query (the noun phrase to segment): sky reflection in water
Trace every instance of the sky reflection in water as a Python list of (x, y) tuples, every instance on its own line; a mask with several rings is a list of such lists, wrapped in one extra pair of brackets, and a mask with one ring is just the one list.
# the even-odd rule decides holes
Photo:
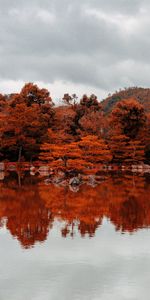
[(0, 249), (1, 259), (0, 266), (2, 271), (0, 275), (0, 299), (22, 300), (27, 299), (57, 300), (62, 299), (66, 300), (75, 299), (81, 300), (114, 299), (148, 299), (149, 287), (150, 247), (149, 236), (150, 214), (150, 188), (148, 175), (143, 176), (115, 174), (102, 174), (101, 183), (95, 187), (88, 185), (81, 185), (78, 192), (72, 192), (69, 188), (44, 184), (44, 178), (29, 176), (25, 173), (21, 174), (21, 186), (16, 173), (7, 174), (0, 184), (0, 218), (1, 222), (0, 237), (1, 245)]

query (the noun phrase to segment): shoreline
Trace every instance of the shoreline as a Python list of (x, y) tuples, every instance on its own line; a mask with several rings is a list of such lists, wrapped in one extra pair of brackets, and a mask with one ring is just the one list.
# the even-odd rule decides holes
[(51, 163), (44, 163), (40, 161), (36, 161), (31, 163), (29, 162), (9, 162), (1, 161), (0, 164), (0, 172), (3, 171), (15, 171), (19, 170), (30, 171), (35, 171), (40, 173), (49, 172), (56, 173), (61, 171), (65, 173), (69, 172), (73, 172), (93, 174), (93, 172), (98, 173), (96, 172), (103, 171), (126, 171), (150, 173), (150, 165), (142, 163), (130, 164), (118, 164), (114, 163), (110, 164), (101, 164), (93, 165), (93, 167), (87, 168), (82, 168), (82, 170), (77, 168), (72, 168), (61, 166), (57, 167), (53, 167)]

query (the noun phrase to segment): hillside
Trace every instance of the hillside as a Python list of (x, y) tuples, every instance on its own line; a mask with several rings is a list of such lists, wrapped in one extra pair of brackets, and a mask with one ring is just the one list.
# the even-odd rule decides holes
[(132, 97), (136, 98), (144, 107), (146, 112), (150, 112), (150, 88), (146, 88), (134, 87), (133, 88), (129, 88), (115, 93), (109, 96), (101, 102), (103, 109), (106, 114), (112, 111), (112, 110), (116, 104), (117, 103), (122, 100), (127, 98)]

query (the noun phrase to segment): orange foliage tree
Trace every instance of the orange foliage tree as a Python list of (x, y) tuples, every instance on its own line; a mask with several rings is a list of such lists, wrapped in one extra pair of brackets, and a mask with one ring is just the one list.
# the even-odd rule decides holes
[(7, 104), (6, 97), (1, 94), (0, 95), (0, 112), (3, 112), (4, 110), (7, 106)]
[(40, 159), (46, 161), (61, 160), (64, 167), (67, 167), (68, 160), (71, 159), (77, 159), (81, 158), (81, 151), (76, 143), (73, 142), (69, 144), (63, 144), (57, 145), (45, 143), (41, 146), (41, 150)]
[(78, 143), (79, 146), (82, 151), (82, 155), (85, 161), (93, 163), (107, 163), (111, 161), (112, 160), (112, 156), (108, 146), (102, 138), (99, 139), (98, 137), (90, 135), (87, 136), (82, 138)]
[[(84, 127), (83, 129), (82, 124), (83, 122), (83, 127), (88, 119), (88, 121), (89, 124), (85, 130), (89, 128), (90, 129), (92, 130), (91, 126), (90, 117), (91, 113), (94, 112), (92, 113), (100, 112), (101, 110), (101, 105), (98, 100), (96, 96), (93, 93), (89, 98), (87, 95), (83, 95), (79, 103), (74, 106), (74, 110), (76, 114), (75, 116), (74, 123), (74, 129), (75, 135), (79, 136), (80, 135), (82, 130), (84, 131)], [(84, 116), (85, 116), (87, 120), (84, 123)], [(87, 132), (88, 134), (90, 133), (91, 135), (91, 132)], [(81, 118), (83, 118), (82, 120), (81, 122)]]
[(149, 162), (150, 160), (150, 115), (148, 112), (147, 117), (147, 123), (146, 130), (143, 142), (145, 146), (145, 151), (146, 161)]
[(145, 152), (144, 151), (144, 147), (143, 143), (139, 140), (132, 140), (128, 137), (125, 135), (120, 134), (120, 131), (117, 136), (117, 134), (111, 137), (109, 143), (113, 156), (113, 160), (114, 162), (137, 163), (143, 161), (144, 159)]
[[(25, 84), (20, 93), (4, 96), (0, 94), (0, 153), (1, 159), (19, 159), (22, 153), (27, 160), (32, 157), (37, 158), (39, 153), (39, 148), (43, 143), (43, 147), (49, 147), (50, 150), (52, 145), (54, 155), (47, 159), (56, 162), (60, 162), (59, 157), (64, 165), (69, 161), (70, 165), (74, 165), (74, 161), (78, 159), (78, 165), (86, 162), (86, 164), (109, 161), (111, 156), (109, 149), (110, 147), (113, 157), (113, 162), (122, 163), (122, 162), (133, 163), (141, 162), (145, 161), (145, 153), (148, 164), (150, 157), (150, 116), (145, 114), (144, 107), (138, 102), (142, 103), (141, 96), (144, 90), (140, 90), (140, 100), (138, 101), (133, 97), (120, 101), (120, 98), (109, 97), (110, 103), (107, 100), (100, 103), (94, 93), (90, 96), (84, 95), (77, 104), (77, 95), (64, 94), (63, 101), (66, 104), (58, 107), (53, 107), (53, 102), (47, 89), (41, 89), (36, 84), (30, 83)], [(104, 116), (103, 107), (106, 113), (109, 103), (113, 108), (114, 102), (118, 103), (111, 113)], [(126, 90), (119, 95), (124, 95), (133, 96), (133, 90), (129, 88), (128, 94)], [(70, 147), (74, 147), (76, 150), (76, 157), (67, 153), (75, 153)], [(88, 147), (83, 148), (83, 143), (89, 143)], [(84, 158), (85, 148), (87, 159)], [(91, 156), (87, 154), (91, 150)], [(49, 150), (45, 148), (45, 153)], [(82, 153), (78, 155), (80, 149)], [(62, 152), (67, 154), (62, 156)], [(148, 104), (146, 108), (148, 112)], [(97, 156), (93, 151), (97, 152)]]
[(143, 106), (134, 99), (130, 98), (131, 99), (124, 100), (118, 103), (116, 107), (112, 112), (110, 120), (109, 144), (113, 155), (114, 161), (123, 162), (121, 161), (130, 162), (136, 162), (144, 160), (144, 145), (143, 141), (145, 132), (146, 124), (146, 117)]
[(26, 103), (27, 106), (31, 106), (33, 104), (40, 104), (38, 105), (47, 104), (51, 104), (52, 106), (52, 99), (51, 99), (49, 91), (46, 89), (41, 89), (36, 85), (32, 83), (26, 83), (19, 94), (12, 94), (11, 98), (10, 96), (11, 105), (14, 106), (19, 103)]
[(101, 111), (87, 111), (79, 121), (80, 129), (77, 131), (79, 132), (81, 136), (91, 135), (95, 135), (99, 137), (102, 137), (104, 132), (104, 121), (103, 112)]
[(0, 144), (3, 155), (3, 157), (15, 160), (17, 159), (20, 160), (22, 153), (26, 159), (30, 159), (32, 157), (36, 157), (39, 149), (39, 145), (44, 142), (47, 138), (47, 129), (51, 127), (53, 123), (54, 119), (54, 113), (52, 100), (47, 90), (38, 88), (37, 86), (31, 83), (27, 83), (23, 88), (19, 94), (11, 94), (8, 98), (8, 102), (7, 106), (3, 112), (3, 125), (1, 129), (0, 138)]
[(0, 144), (3, 154), (7, 153), (9, 158), (9, 154), (13, 159), (20, 159), (21, 153), (28, 158), (30, 158), (35, 155), (38, 151), (40, 143), (42, 143), (46, 137), (47, 131), (47, 127), (44, 120), (42, 119), (42, 115), (39, 106), (34, 105), (27, 107), (25, 103), (20, 104), (16, 104), (15, 108), (9, 107), (7, 113), (4, 117), (3, 124), (4, 124), (0, 135)]
[(57, 145), (45, 143), (41, 146), (41, 150), (40, 159), (43, 160), (48, 161), (52, 161), (57, 159), (61, 159), (63, 163), (64, 167), (69, 167), (69, 165), (75, 168), (80, 165), (83, 167), (84, 166), (88, 167), (93, 165), (90, 163), (103, 163), (110, 162), (112, 158), (112, 156), (109, 149), (107, 145), (104, 141), (103, 139), (98, 139), (98, 137), (94, 136), (86, 136), (81, 139), (81, 141), (77, 142), (73, 142), (69, 144), (63, 144)]
[(127, 136), (132, 139), (136, 139), (141, 131), (145, 125), (146, 119), (146, 115), (144, 111), (144, 107), (135, 99), (133, 98), (129, 98), (118, 103), (112, 112), (111, 121), (111, 123), (115, 129), (118, 128), (120, 129), (121, 133)]
[(76, 134), (75, 115), (76, 117), (75, 109), (74, 111), (73, 107), (68, 105), (69, 106), (64, 106), (56, 107), (55, 110), (55, 121), (53, 127), (53, 129), (57, 135), (57, 142), (66, 143), (68, 143), (75, 140), (74, 137)]

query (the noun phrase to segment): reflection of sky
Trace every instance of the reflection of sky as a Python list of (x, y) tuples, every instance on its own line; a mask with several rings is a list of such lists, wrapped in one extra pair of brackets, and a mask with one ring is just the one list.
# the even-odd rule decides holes
[(54, 229), (51, 230), (48, 239), (42, 244), (38, 244), (32, 249), (24, 250), (20, 247), (19, 242), (12, 238), (8, 232), (4, 229), (0, 229), (0, 244), (1, 242), (0, 253), (1, 257), (0, 264), (0, 300), (61, 300), (113, 300), (131, 299), (134, 300), (144, 300), (149, 299), (149, 289), (150, 249), (149, 230), (140, 230), (133, 234), (121, 234), (115, 231), (113, 226), (105, 220), (100, 230), (97, 230), (95, 237), (91, 238), (82, 238), (77, 235), (74, 239), (68, 238), (62, 238), (58, 229), (59, 224), (55, 224)]

